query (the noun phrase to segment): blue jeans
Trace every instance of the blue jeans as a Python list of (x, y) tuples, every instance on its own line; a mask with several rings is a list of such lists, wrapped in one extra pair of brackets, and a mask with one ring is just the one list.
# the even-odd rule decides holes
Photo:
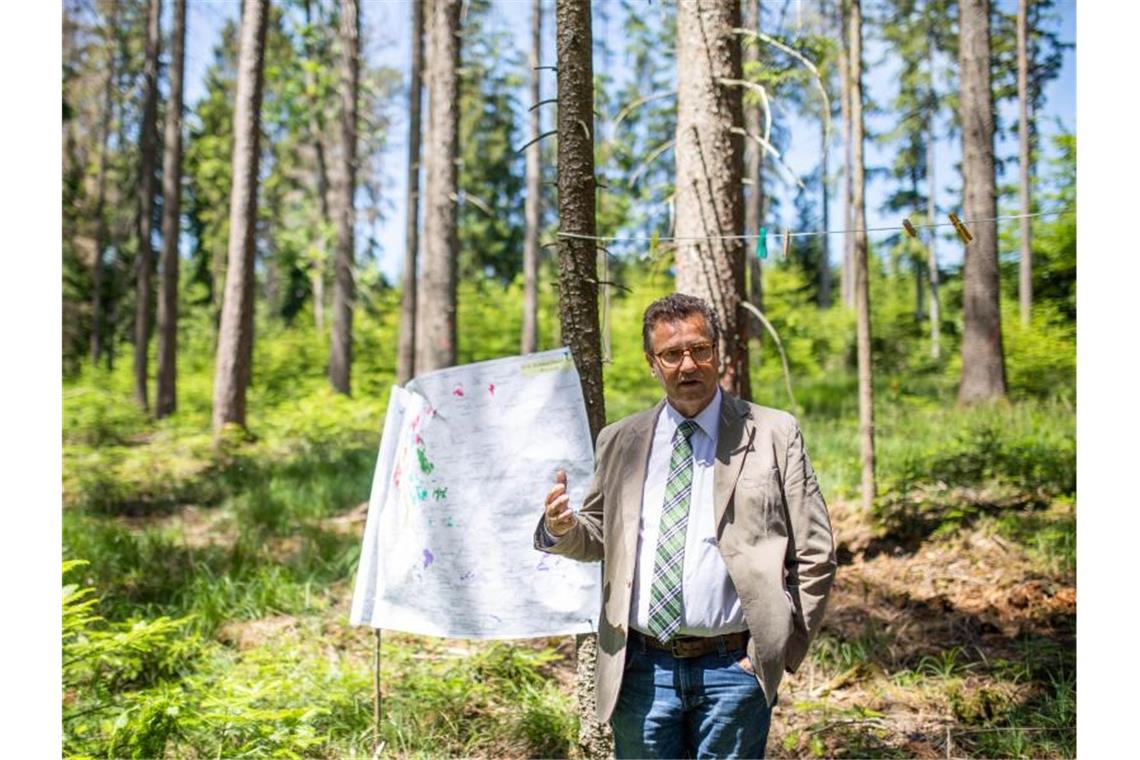
[(667, 652), (647, 647), (635, 632), (628, 645), (622, 686), (612, 718), (616, 758), (763, 758), (772, 714), (757, 679), (737, 663), (746, 656), (745, 650), (721, 650), (697, 658), (677, 659)]

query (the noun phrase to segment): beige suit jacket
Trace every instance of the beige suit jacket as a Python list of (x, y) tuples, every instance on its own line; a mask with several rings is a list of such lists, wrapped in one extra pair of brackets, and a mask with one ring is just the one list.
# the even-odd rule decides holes
[[(748, 652), (770, 705), (784, 671), (798, 667), (820, 625), (837, 566), (828, 512), (793, 415), (723, 395), (714, 476), (714, 510), (719, 550), (738, 593), (750, 634)], [(642, 498), (651, 441), (664, 400), (651, 409), (635, 414), (603, 429), (597, 438), (595, 474), (574, 528), (547, 549), (536, 530), (535, 548), (584, 561), (603, 560), (603, 606), (598, 635), (596, 715), (602, 723), (610, 719), (620, 690), (624, 667)]]

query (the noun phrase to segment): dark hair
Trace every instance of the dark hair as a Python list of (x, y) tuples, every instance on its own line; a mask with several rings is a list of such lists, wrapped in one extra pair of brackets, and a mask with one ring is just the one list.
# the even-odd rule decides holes
[(701, 298), (681, 293), (674, 293), (655, 301), (648, 306), (644, 313), (642, 334), (644, 353), (651, 354), (650, 341), (650, 334), (658, 322), (664, 321), (671, 322), (680, 321), (694, 315), (701, 315), (707, 323), (714, 345), (719, 343), (719, 330), (717, 316), (713, 308)]

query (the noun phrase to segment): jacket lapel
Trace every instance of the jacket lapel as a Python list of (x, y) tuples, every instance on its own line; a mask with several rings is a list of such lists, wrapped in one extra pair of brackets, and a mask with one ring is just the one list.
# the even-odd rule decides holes
[(721, 526), (728, 503), (733, 492), (747, 454), (751, 450), (755, 429), (750, 418), (750, 409), (747, 403), (725, 393), (722, 400), (719, 425), (716, 459), (714, 467), (714, 517), (716, 526)]
[(665, 401), (661, 400), (648, 414), (644, 414), (631, 425), (628, 433), (630, 441), (623, 465), (619, 470), (623, 472), (620, 502), (624, 556), (631, 559), (635, 557), (648, 463), (649, 452), (657, 420)]

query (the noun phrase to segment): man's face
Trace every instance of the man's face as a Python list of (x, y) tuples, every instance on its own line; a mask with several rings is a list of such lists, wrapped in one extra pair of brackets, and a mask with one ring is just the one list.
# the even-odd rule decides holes
[[(651, 353), (646, 355), (651, 370), (660, 383), (672, 405), (684, 416), (693, 417), (706, 407), (716, 395), (718, 385), (717, 348), (704, 317), (697, 313), (678, 321), (659, 321), (653, 326), (650, 336)], [(692, 353), (699, 355), (711, 345), (711, 355), (706, 361), (697, 362)], [(683, 351), (678, 364), (675, 355)]]

